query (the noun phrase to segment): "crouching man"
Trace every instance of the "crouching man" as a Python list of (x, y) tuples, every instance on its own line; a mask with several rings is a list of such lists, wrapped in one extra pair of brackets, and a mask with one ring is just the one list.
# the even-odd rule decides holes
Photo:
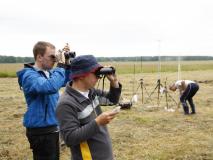
[(188, 115), (189, 113), (189, 109), (187, 104), (187, 100), (189, 102), (191, 109), (191, 114), (195, 114), (196, 113), (195, 108), (195, 106), (193, 102), (193, 99), (192, 99), (195, 94), (196, 94), (199, 89), (199, 85), (195, 82), (190, 80), (179, 80), (177, 81), (170, 86), (169, 89), (173, 91), (176, 91), (176, 89), (179, 89), (180, 95), (180, 101), (183, 107), (184, 113), (184, 114)]
[(66, 144), (70, 147), (72, 155), (72, 160), (110, 160), (114, 159), (113, 157), (111, 141), (109, 135), (106, 125), (115, 117), (118, 112), (110, 111), (106, 112), (102, 112), (100, 105), (100, 98), (104, 97), (114, 104), (118, 103), (121, 92), (121, 85), (118, 81), (115, 74), (105, 75), (110, 82), (110, 88), (109, 92), (103, 92), (94, 88), (99, 78), (96, 73), (102, 66), (98, 63), (94, 56), (90, 55), (85, 55), (83, 56), (79, 56), (74, 59), (71, 64), (72, 81), (67, 84), (65, 91), (60, 98), (57, 108), (56, 113), (59, 123), (61, 133), (64, 140)]

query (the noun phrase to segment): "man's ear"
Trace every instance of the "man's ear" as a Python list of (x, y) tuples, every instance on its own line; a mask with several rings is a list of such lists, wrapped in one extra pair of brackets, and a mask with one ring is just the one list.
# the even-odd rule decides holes
[(38, 62), (42, 61), (42, 57), (44, 57), (40, 54), (38, 54), (36, 58), (36, 61), (40, 61)]

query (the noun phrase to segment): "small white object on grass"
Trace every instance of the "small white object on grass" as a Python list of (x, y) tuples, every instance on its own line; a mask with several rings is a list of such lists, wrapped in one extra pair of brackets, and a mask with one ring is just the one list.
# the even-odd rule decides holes
[(160, 93), (162, 94), (166, 92), (166, 89), (163, 87), (160, 88)]
[(134, 94), (136, 95), (133, 95), (131, 102), (133, 103), (137, 103), (138, 99), (138, 95)]
[(166, 109), (168, 108), (166, 106), (164, 109), (169, 112), (175, 112), (175, 109), (171, 108)]

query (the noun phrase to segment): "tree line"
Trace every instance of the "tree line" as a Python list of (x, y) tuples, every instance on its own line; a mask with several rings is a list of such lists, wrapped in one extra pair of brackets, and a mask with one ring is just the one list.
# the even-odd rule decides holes
[(21, 57), (7, 56), (1, 56), (0, 54), (0, 63), (21, 63), (34, 62), (34, 58), (32, 57)]
[[(157, 56), (138, 56), (136, 57), (97, 57), (97, 59), (99, 62), (114, 61), (119, 61), (123, 62), (132, 61), (139, 61), (137, 62), (144, 61), (158, 61), (159, 59), (159, 57)], [(0, 63), (23, 63), (34, 62), (34, 58), (32, 57), (23, 57), (5, 56), (1, 56), (0, 54)], [(209, 60), (213, 60), (213, 57), (211, 56), (182, 56), (181, 55), (180, 60), (185, 61), (192, 61)], [(161, 56), (160, 59), (162, 61), (177, 61), (178, 59), (178, 57), (176, 56)]]

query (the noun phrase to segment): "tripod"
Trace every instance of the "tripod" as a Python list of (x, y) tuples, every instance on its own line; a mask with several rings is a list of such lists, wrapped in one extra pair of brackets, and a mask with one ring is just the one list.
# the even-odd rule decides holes
[(146, 102), (151, 99), (151, 97), (154, 93), (157, 88), (158, 97), (157, 100), (158, 107), (160, 103), (160, 88), (163, 87), (163, 86), (160, 81), (160, 79), (158, 79), (157, 82), (157, 84), (153, 91), (151, 92)]
[(142, 105), (144, 102), (144, 88), (147, 94), (148, 95), (149, 95), (147, 90), (145, 86), (144, 85), (143, 79), (140, 79), (139, 82), (139, 84), (136, 90), (136, 94), (139, 88), (141, 88), (141, 97)]
[(168, 95), (171, 100), (172, 98), (173, 103), (174, 101), (175, 103), (178, 107), (178, 104), (175, 100), (169, 93), (167, 89), (167, 79), (166, 77), (165, 86), (165, 90), (166, 104), (166, 108), (169, 109), (168, 99)]

